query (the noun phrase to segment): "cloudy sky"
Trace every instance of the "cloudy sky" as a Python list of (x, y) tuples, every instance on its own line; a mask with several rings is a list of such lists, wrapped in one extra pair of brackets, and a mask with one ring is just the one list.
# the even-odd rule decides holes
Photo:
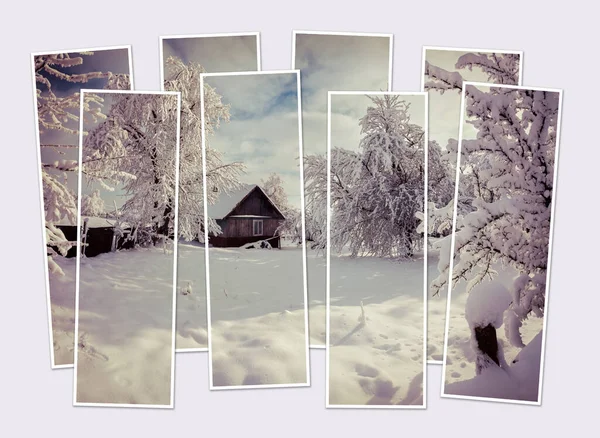
[[(441, 94), (437, 91), (429, 91), (429, 140), (433, 140), (437, 141), (441, 148), (445, 148), (449, 138), (458, 140), (461, 108), (461, 93), (457, 90), (451, 90)], [(471, 71), (468, 69), (457, 69), (455, 66), (460, 56), (469, 53), (477, 53), (473, 51), (440, 50), (426, 49), (425, 58), (430, 64), (444, 69), (450, 72), (458, 71), (465, 81), (486, 82), (488, 81), (487, 75), (479, 69), (475, 68)], [(466, 129), (471, 128), (469, 124)]]
[[(345, 95), (332, 95), (331, 104), (331, 144), (332, 148), (337, 147), (357, 151), (360, 140), (362, 136), (360, 132), (359, 120), (365, 115), (368, 107), (374, 105), (367, 95), (361, 94), (347, 94)], [(425, 96), (421, 95), (403, 95), (400, 99), (410, 104), (409, 111), (411, 122), (424, 128), (425, 122)]]
[(231, 120), (222, 124), (213, 136), (208, 139), (208, 145), (223, 154), (223, 162), (242, 162), (246, 167), (246, 172), (241, 178), (244, 183), (260, 185), (273, 172), (279, 174), (284, 182), (284, 187), (290, 204), (301, 207), (299, 158), (300, 148), (298, 105), (297, 78), (296, 72), (285, 73), (219, 76), (205, 77), (205, 83), (215, 88), (217, 93), (221, 95), (223, 103), (230, 105)]
[(356, 36), (305, 34), (297, 33), (295, 41), (295, 61), (294, 68), (301, 70), (304, 154), (327, 154), (327, 91), (388, 91), (391, 79), (390, 72), (391, 55), (390, 50), (392, 42), (391, 36)]
[[(130, 74), (130, 62), (128, 49), (108, 49), (95, 51), (93, 55), (83, 55), (83, 61), (81, 65), (60, 69), (66, 73), (77, 74), (99, 71)], [(55, 130), (51, 130), (40, 134), (40, 144), (64, 145), (73, 146), (60, 148), (46, 147), (41, 147), (41, 157), (42, 163), (49, 163), (59, 160), (78, 160), (79, 135), (69, 134)], [(54, 93), (59, 97), (64, 97), (79, 92), (82, 88), (101, 89), (106, 85), (106, 79), (93, 79), (86, 83), (74, 83), (65, 81), (55, 77), (49, 77)], [(48, 172), (61, 177), (61, 181), (64, 181), (69, 189), (76, 193), (78, 181), (77, 172), (68, 172), (64, 173), (48, 170)], [(79, 127), (79, 122), (70, 122), (66, 126), (77, 131)], [(48, 88), (38, 82), (37, 86), (44, 94)], [(69, 53), (71, 57), (80, 56), (76, 53)], [(78, 114), (78, 109), (74, 109), (74, 114)]]
[(208, 73), (226, 72), (255, 71), (259, 70), (258, 59), (259, 48), (257, 35), (244, 35), (242, 36), (222, 36), (200, 37), (168, 38), (163, 39), (163, 68), (167, 59), (171, 56), (179, 57), (186, 64), (192, 62), (201, 64)]

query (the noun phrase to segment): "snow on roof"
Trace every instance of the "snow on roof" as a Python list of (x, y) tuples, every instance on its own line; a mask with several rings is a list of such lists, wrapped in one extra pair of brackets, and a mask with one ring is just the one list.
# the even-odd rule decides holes
[(208, 216), (213, 219), (224, 219), (250, 192), (256, 188), (258, 188), (271, 203), (276, 210), (284, 217), (283, 213), (279, 209), (263, 190), (257, 184), (243, 184), (239, 189), (228, 193), (220, 192), (217, 202), (212, 205), (208, 205), (207, 210)]
[[(94, 217), (82, 217), (82, 226), (83, 222), (86, 218), (88, 219), (88, 228), (107, 228), (114, 227), (116, 223), (116, 219), (110, 218)], [(59, 221), (53, 224), (56, 226), (77, 226), (77, 223), (70, 220), (66, 215)], [(120, 227), (129, 227), (128, 223), (121, 222)]]

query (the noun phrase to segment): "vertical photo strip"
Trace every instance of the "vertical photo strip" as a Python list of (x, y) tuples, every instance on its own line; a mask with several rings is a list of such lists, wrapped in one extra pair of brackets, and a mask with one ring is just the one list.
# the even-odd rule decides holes
[(427, 185), (427, 93), (373, 92), (330, 92), (328, 96), (328, 158), (320, 160), (321, 165), (306, 169), (307, 178), (319, 178), (323, 183), (311, 185), (306, 197), (326, 199), (327, 211), (327, 306), (326, 407), (334, 408), (425, 408), (426, 378), (426, 240), (427, 218), (425, 212)]
[(177, 281), (178, 291), (176, 352), (207, 351), (208, 335), (206, 288), (204, 253), (204, 218), (202, 160), (202, 139), (200, 75), (206, 73), (260, 71), (260, 38), (258, 32), (247, 33), (170, 36), (160, 37), (161, 85), (163, 90), (181, 92), (180, 175), (179, 183), (178, 258)]
[(465, 82), (462, 91), (462, 105), (457, 164), (456, 198), (451, 246), (443, 250), (450, 255), (448, 269), (440, 274), (449, 285), (444, 355), (442, 396), (447, 397), (541, 405), (543, 365), (554, 217), (561, 110), (562, 90)]
[[(41, 227), (43, 240), (45, 283), (47, 301), (51, 369), (73, 367), (75, 344), (75, 281), (77, 242), (77, 198), (79, 155), (80, 89), (85, 88), (104, 90), (132, 90), (133, 86), (131, 46), (126, 46), (105, 47), (32, 53), (32, 73), (34, 96), (34, 113), (38, 155), (41, 220)], [(97, 109), (85, 102), (84, 115), (93, 114)]]
[[(300, 71), (302, 78), (302, 113), (305, 171), (310, 171), (311, 167), (326, 160), (327, 152), (327, 113), (328, 91), (333, 90), (362, 91), (367, 90), (377, 92), (392, 91), (393, 34), (299, 31), (293, 31), (292, 68)], [(326, 233), (326, 207), (324, 198), (313, 199), (306, 195), (306, 221), (309, 328), (311, 348), (326, 348), (326, 254), (327, 250)], [(309, 193), (312, 186), (322, 183), (326, 178), (326, 168), (322, 167), (323, 174), (305, 177), (305, 193)]]
[(81, 90), (78, 217), (77, 230), (78, 251), (77, 255), (75, 335), (77, 342), (74, 378), (74, 406), (107, 406), (173, 408), (174, 379), (177, 237), (177, 197), (179, 170), (180, 92), (150, 92)]
[(304, 217), (301, 105), (299, 71), (283, 71), (201, 74), (202, 105), (202, 137), (205, 217), (203, 223), (206, 262), (210, 390), (229, 389), (306, 386), (310, 384)]
[(514, 85), (521, 85), (523, 68), (523, 53), (519, 51), (436, 47), (424, 46), (422, 60), (421, 91), (428, 92), (429, 100), (428, 190), (428, 250), (429, 254), (428, 277), (429, 290), (428, 299), (428, 363), (442, 364), (444, 340), (445, 319), (448, 292), (446, 276), (441, 274), (447, 270), (450, 256), (448, 243), (451, 237), (454, 207), (455, 202), (462, 202), (461, 198), (455, 198), (456, 162), (461, 115), (461, 94), (464, 81), (472, 81)]

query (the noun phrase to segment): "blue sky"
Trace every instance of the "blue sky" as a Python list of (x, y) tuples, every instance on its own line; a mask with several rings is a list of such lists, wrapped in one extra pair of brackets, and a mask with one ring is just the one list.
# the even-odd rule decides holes
[(391, 37), (387, 36), (296, 34), (295, 51), (295, 68), (301, 70), (304, 154), (327, 154), (327, 91), (388, 91)]
[(163, 64), (171, 55), (179, 58), (185, 63), (195, 62), (201, 64), (207, 72), (215, 73), (223, 72), (258, 71), (257, 55), (258, 51), (258, 39), (256, 35), (246, 36), (227, 36), (193, 37), (163, 39)]
[(231, 120), (227, 123), (223, 123), (213, 136), (208, 139), (210, 146), (222, 153), (224, 162), (244, 162), (247, 171), (242, 177), (243, 182), (251, 184), (259, 184), (273, 172), (279, 174), (284, 182), (284, 187), (290, 203), (299, 208), (300, 204), (299, 131), (297, 84), (297, 74), (287, 73), (222, 76), (205, 77), (205, 83), (213, 87), (222, 97), (223, 103), (230, 105)]

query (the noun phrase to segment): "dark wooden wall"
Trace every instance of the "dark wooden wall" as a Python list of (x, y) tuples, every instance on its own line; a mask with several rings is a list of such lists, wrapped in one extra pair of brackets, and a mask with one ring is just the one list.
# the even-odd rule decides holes
[[(100, 254), (110, 252), (112, 248), (112, 239), (114, 231), (113, 227), (106, 227), (104, 228), (92, 228), (88, 229), (87, 244), (85, 255), (88, 257), (93, 257)], [(62, 231), (66, 239), (73, 242), (77, 241), (77, 226), (56, 226)], [(117, 249), (130, 249), (134, 247), (134, 244), (132, 240), (127, 240), (122, 235), (117, 242)], [(66, 256), (67, 258), (76, 257), (77, 253), (77, 247), (73, 246), (69, 250)], [(57, 248), (54, 249), (58, 252)]]
[(230, 217), (226, 219), (217, 221), (222, 230), (222, 234), (219, 235), (219, 237), (227, 238), (232, 237), (256, 237), (255, 241), (264, 238), (274, 236), (277, 229), (283, 221), (279, 219), (262, 219), (263, 223), (263, 232), (261, 236), (253, 236), (253, 220), (257, 220), (254, 218), (234, 218)]

